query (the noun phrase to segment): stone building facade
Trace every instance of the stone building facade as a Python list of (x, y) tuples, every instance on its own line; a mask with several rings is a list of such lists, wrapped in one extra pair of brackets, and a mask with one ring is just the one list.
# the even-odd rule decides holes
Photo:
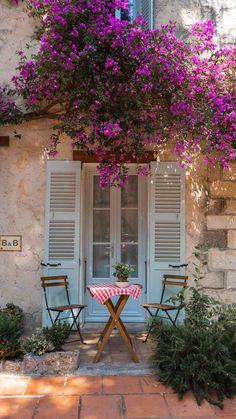
[[(0, 127), (0, 135), (10, 135), (10, 147), (0, 147), (0, 235), (22, 235), (22, 252), (0, 252), (0, 307), (10, 301), (20, 305), (26, 314), (28, 330), (42, 324), (42, 297), (39, 279), (43, 272), (40, 262), (44, 259), (44, 227), (47, 147), (52, 121), (41, 120), (27, 123), (18, 126)], [(199, 159), (191, 170), (186, 172), (185, 261), (189, 263), (189, 273), (191, 277), (191, 263), (194, 246), (200, 243), (207, 243), (210, 247), (208, 264), (203, 284), (211, 295), (226, 302), (236, 301), (236, 164), (230, 172), (219, 168), (206, 168)], [(154, 0), (154, 25), (166, 23), (170, 20), (177, 21), (177, 34), (181, 37), (185, 37), (187, 27), (195, 22), (212, 18), (216, 20), (219, 39), (220, 43), (233, 44), (235, 39), (236, 4), (234, 0)], [(0, 82), (9, 83), (17, 65), (18, 58), (14, 51), (24, 48), (33, 33), (34, 22), (28, 17), (23, 2), (17, 7), (10, 6), (8, 0), (2, 0), (0, 6)], [(63, 138), (58, 159), (71, 161), (73, 158), (68, 139)], [(163, 161), (175, 160), (168, 151), (164, 151), (161, 157)]]

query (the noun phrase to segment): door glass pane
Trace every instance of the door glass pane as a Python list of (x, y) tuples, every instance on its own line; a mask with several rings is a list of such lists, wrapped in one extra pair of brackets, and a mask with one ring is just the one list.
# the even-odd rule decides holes
[(108, 210), (94, 210), (93, 213), (93, 241), (96, 242), (110, 242), (110, 211)]
[(138, 242), (138, 210), (134, 209), (128, 209), (123, 210), (125, 209), (121, 210), (121, 242)]
[(134, 271), (130, 275), (131, 278), (138, 278), (138, 245), (126, 244), (122, 244), (121, 247), (121, 262), (124, 263), (129, 264), (133, 267)]
[(101, 245), (95, 245), (97, 244), (93, 245), (93, 277), (96, 278), (109, 278), (110, 276), (110, 248), (109, 244)]
[(93, 204), (94, 208), (109, 208), (110, 206), (110, 189), (108, 188), (103, 188), (105, 189), (100, 188), (99, 183), (99, 176), (94, 176), (94, 180), (93, 197)]
[(138, 206), (138, 182), (137, 175), (130, 175), (128, 178), (128, 184), (125, 186), (121, 188), (121, 207), (124, 208), (137, 208)]

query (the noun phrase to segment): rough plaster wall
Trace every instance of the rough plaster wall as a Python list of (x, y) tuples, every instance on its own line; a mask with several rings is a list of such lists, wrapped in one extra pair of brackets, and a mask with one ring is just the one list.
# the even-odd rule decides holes
[[(23, 49), (29, 56), (29, 51), (26, 50), (25, 45), (31, 41), (31, 37), (33, 33), (35, 24), (33, 20), (29, 18), (26, 12), (26, 5), (20, 1), (17, 7), (12, 4), (7, 0), (0, 0), (0, 58), (1, 56), (0, 65), (0, 82), (9, 83), (14, 74), (19, 61), (19, 57), (15, 52)], [(33, 47), (32, 51), (36, 49)]]
[[(17, 303), (27, 313), (26, 326), (28, 330), (33, 327), (41, 325), (42, 295), (39, 280), (42, 273), (40, 262), (43, 258), (44, 250), (44, 222), (45, 200), (45, 165), (47, 158), (46, 150), (50, 133), (51, 122), (45, 121), (41, 123), (29, 123), (16, 128), (22, 135), (21, 140), (16, 140), (13, 135), (10, 140), (10, 148), (0, 148), (0, 234), (15, 235), (22, 235), (22, 252), (0, 252), (0, 307), (9, 302)], [(60, 147), (60, 159), (72, 159), (72, 153), (65, 140)], [(6, 129), (0, 129), (0, 135), (6, 134)], [(10, 130), (7, 130), (8, 135)]]
[(177, 23), (176, 35), (184, 39), (188, 33), (187, 31), (190, 26), (197, 21), (204, 21), (212, 19), (216, 22), (218, 38), (221, 44), (230, 44), (235, 43), (236, 35), (236, 0), (154, 0), (155, 14), (155, 26), (165, 24), (170, 20)]

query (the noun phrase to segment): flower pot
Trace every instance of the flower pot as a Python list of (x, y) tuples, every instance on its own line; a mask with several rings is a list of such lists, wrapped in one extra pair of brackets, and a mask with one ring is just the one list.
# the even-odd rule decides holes
[(118, 282), (117, 280), (116, 284), (118, 287), (123, 288), (127, 287), (131, 284), (127, 281), (121, 282), (122, 281)]

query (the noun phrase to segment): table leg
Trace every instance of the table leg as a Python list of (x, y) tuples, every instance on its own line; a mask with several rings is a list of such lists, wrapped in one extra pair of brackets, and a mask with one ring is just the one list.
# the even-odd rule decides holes
[[(108, 300), (106, 305), (113, 319), (115, 324), (119, 331), (123, 339), (127, 346), (130, 353), (131, 357), (134, 362), (139, 363), (139, 360), (133, 348), (132, 342), (130, 337), (123, 323), (119, 317), (118, 313), (115, 313), (112, 306), (113, 305), (110, 300)], [(126, 303), (129, 297), (130, 296), (120, 296), (125, 298), (123, 299), (124, 303), (123, 308)]]
[(138, 363), (139, 361), (137, 356), (133, 349), (132, 341), (123, 323), (120, 318), (120, 315), (124, 307), (128, 300), (129, 296), (125, 295), (121, 295), (115, 307), (110, 299), (105, 302), (107, 308), (110, 313), (110, 317), (104, 329), (98, 342), (99, 347), (96, 355), (93, 361), (95, 363), (99, 361), (101, 355), (105, 345), (107, 343), (108, 339), (111, 334), (114, 327), (117, 327), (123, 339), (126, 344), (131, 355), (132, 360)]
[[(110, 325), (113, 320), (112, 321), (112, 316), (110, 316), (108, 321), (105, 326), (101, 334), (97, 343), (97, 346), (98, 348), (105, 335)], [(114, 306), (112, 302), (111, 301), (110, 299), (110, 301), (114, 309), (114, 310), (116, 313), (122, 301), (122, 299), (119, 299), (115, 307)]]

